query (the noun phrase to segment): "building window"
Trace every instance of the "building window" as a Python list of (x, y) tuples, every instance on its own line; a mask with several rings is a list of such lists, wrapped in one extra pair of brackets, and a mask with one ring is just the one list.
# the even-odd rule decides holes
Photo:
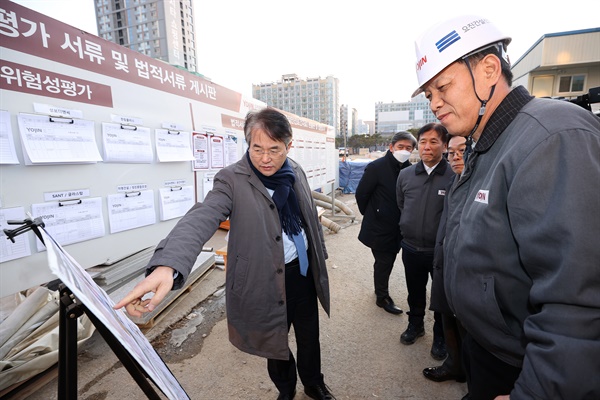
[(559, 81), (559, 88), (558, 93), (576, 92), (582, 92), (584, 89), (585, 75), (573, 75), (569, 76), (560, 76)]

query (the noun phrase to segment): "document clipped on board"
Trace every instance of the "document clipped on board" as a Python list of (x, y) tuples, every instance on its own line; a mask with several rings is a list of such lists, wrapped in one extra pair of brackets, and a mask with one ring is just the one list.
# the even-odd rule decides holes
[(156, 216), (153, 190), (142, 190), (131, 192), (112, 194), (107, 197), (110, 229), (111, 234), (156, 223)]
[(12, 126), (10, 118), (10, 114), (6, 111), (0, 109), (0, 164), (19, 164), (19, 162), (16, 153), (12, 130)]
[(38, 164), (73, 163), (95, 163), (102, 160), (96, 141), (93, 121), (61, 117), (50, 117), (46, 115), (39, 115), (20, 113), (18, 117), (19, 130), (23, 146), (23, 153), (26, 165)]
[(102, 123), (102, 133), (104, 156), (104, 162), (137, 163), (153, 163), (153, 153), (150, 128), (144, 127), (110, 123)]
[[(62, 245), (66, 245), (101, 237), (105, 235), (105, 228), (102, 210), (102, 197), (74, 199), (62, 201), (50, 201), (45, 203), (31, 204), (33, 218), (41, 217), (45, 225), (46, 230), (51, 233), (56, 240)], [(46, 247), (37, 239), (37, 245), (38, 251), (43, 251)]]
[(195, 204), (194, 193), (194, 188), (190, 184), (189, 186), (185, 186), (162, 188), (159, 189), (159, 202), (160, 220), (163, 221), (176, 218), (181, 217)]
[(194, 159), (191, 147), (191, 137), (189, 132), (179, 131), (174, 131), (166, 129), (155, 129), (156, 141), (156, 149), (159, 162), (167, 162), (190, 161)]

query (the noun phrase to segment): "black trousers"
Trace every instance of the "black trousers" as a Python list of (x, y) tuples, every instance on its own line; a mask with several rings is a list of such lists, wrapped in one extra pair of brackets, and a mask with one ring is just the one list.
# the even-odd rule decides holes
[(398, 253), (392, 252), (379, 251), (371, 249), (372, 253), (375, 260), (374, 265), (374, 288), (377, 299), (383, 299), (389, 296), (389, 279)]
[(290, 349), (289, 353), (289, 360), (283, 360), (267, 359), (267, 367), (270, 378), (281, 393), (292, 393), (296, 387), (297, 379), (296, 369), (304, 386), (313, 386), (323, 383), (323, 377), (321, 373), (321, 360), (319, 332), (318, 305), (316, 291), (310, 266), (306, 277), (301, 275), (298, 262), (292, 262), (286, 265), (285, 277), (288, 331), (293, 324), (297, 347), (297, 364)]
[(470, 400), (493, 400), (497, 395), (509, 395), (521, 371), (521, 368), (515, 367), (502, 361), (485, 349), (478, 343), (467, 332), (463, 341), (463, 362), (466, 373)]
[[(419, 324), (423, 322), (426, 310), (427, 300), (427, 284), (430, 276), (432, 276), (433, 264), (433, 253), (422, 253), (410, 252), (403, 248), (402, 251), (402, 258), (404, 266), (408, 295), (407, 301), (409, 306), (409, 323)], [(433, 329), (434, 337), (444, 338), (441, 314), (438, 312), (434, 312), (434, 325)]]

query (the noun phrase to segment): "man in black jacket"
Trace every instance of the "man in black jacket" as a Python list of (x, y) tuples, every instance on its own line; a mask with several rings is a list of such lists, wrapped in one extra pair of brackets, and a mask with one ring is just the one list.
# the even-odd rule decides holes
[[(400, 343), (407, 345), (413, 344), (418, 338), (424, 335), (424, 319), (426, 308), (426, 288), (433, 266), (433, 259), (436, 235), (443, 208), (446, 187), (454, 174), (448, 163), (442, 156), (447, 146), (448, 136), (447, 130), (440, 124), (430, 123), (420, 129), (417, 136), (420, 162), (402, 171), (398, 177), (396, 190), (398, 206), (401, 212), (400, 229), (403, 238), (401, 244), (403, 261), (408, 292), (409, 315), (409, 323), (405, 332), (401, 334)], [(434, 335), (431, 353), (433, 358), (440, 360), (446, 357), (446, 351), (440, 313), (434, 312), (435, 321), (433, 331)]]
[(416, 141), (413, 135), (405, 131), (394, 134), (388, 150), (384, 156), (368, 164), (356, 190), (356, 199), (360, 212), (364, 216), (358, 238), (362, 243), (371, 248), (375, 260), (374, 265), (374, 285), (377, 305), (392, 314), (401, 314), (402, 310), (395, 306), (394, 302), (389, 295), (389, 278), (400, 247), (401, 236), (398, 226), (400, 214), (396, 201), (396, 181), (401, 169), (405, 168), (411, 165), (408, 159), (411, 153), (416, 146)]

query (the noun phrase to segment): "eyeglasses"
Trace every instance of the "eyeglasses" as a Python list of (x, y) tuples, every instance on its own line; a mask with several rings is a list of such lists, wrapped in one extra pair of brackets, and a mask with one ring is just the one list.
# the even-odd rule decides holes
[(462, 157), (465, 151), (465, 149), (459, 149), (461, 150), (453, 151), (449, 151), (448, 154), (448, 158), (451, 159), (452, 159), (457, 155), (460, 157)]
[(255, 158), (262, 158), (265, 154), (269, 156), (271, 158), (278, 158), (284, 155), (284, 150), (276, 149), (271, 149), (265, 150), (258, 148), (253, 148), (251, 149), (250, 150), (250, 155)]

